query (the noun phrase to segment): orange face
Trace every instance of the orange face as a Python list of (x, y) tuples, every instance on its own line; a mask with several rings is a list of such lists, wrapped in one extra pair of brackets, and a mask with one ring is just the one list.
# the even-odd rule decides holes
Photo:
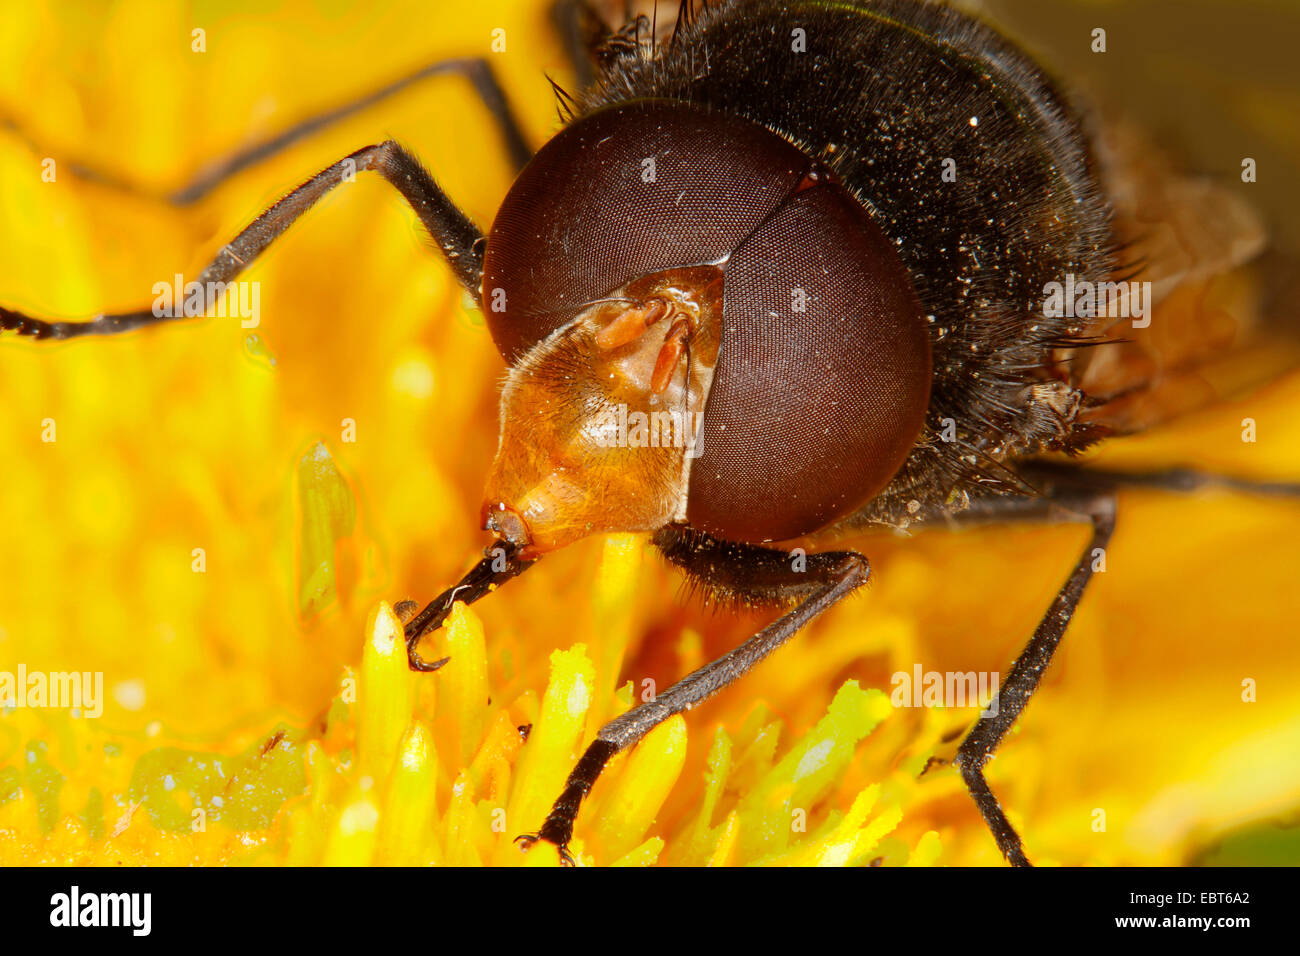
[(510, 370), (502, 396), (500, 444), (489, 476), (482, 514), (484, 526), (521, 549), (522, 557), (533, 557), (594, 533), (652, 531), (683, 515), (690, 464), (717, 358), (721, 313), (721, 272), (712, 266), (670, 270), (640, 278), (608, 298), (591, 304), (572, 322), (535, 346)]

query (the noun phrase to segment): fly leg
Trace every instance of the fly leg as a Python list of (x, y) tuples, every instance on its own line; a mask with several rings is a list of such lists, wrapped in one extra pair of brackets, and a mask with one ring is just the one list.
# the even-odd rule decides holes
[(1072, 618), (1086, 586), (1094, 572), (1095, 551), (1106, 547), (1114, 530), (1116, 503), (1112, 492), (1081, 492), (1068, 507), (1078, 516), (1092, 523), (1093, 532), (1076, 565), (1014, 664), (998, 696), (996, 714), (983, 714), (958, 748), (956, 764), (982, 816), (1004, 857), (1015, 866), (1030, 866), (1020, 838), (1008, 820), (984, 775), (984, 767), (1025, 708), (1050, 664)]
[(621, 5), (621, 21), (613, 25), (604, 18), (615, 14), (612, 9), (603, 14), (592, 0), (556, 0), (551, 7), (551, 19), (558, 32), (575, 75), (579, 89), (585, 89), (594, 83), (599, 73), (612, 61), (621, 57), (635, 55), (644, 41), (648, 43), (661, 15), (664, 19), (674, 18), (679, 26), (696, 13), (695, 0), (665, 0), (662, 15), (656, 5), (654, 17), (639, 13), (633, 0), (625, 0)]
[(1087, 487), (1096, 489), (1143, 488), (1183, 493), (1216, 488), (1261, 496), (1295, 498), (1300, 497), (1300, 483), (1246, 479), (1185, 468), (1173, 468), (1148, 472), (1111, 470), (1075, 467), (1065, 464), (1042, 462), (1026, 466), (1020, 470), (1023, 477), (1035, 485), (1049, 488), (1057, 484), (1067, 484), (1075, 488)]
[(596, 75), (593, 60), (595, 51), (608, 35), (609, 29), (592, 7), (589, 0), (558, 0), (551, 6), (551, 20), (559, 35), (567, 57), (575, 75), (578, 88), (584, 89), (593, 83)]
[(1091, 523), (1094, 532), (1080, 559), (1012, 669), (1000, 695), (997, 715), (982, 717), (960, 745), (956, 761), (964, 781), (1005, 858), (1014, 865), (1030, 866), (1019, 838), (985, 779), (983, 768), (1024, 709), (1052, 659), (1092, 573), (1095, 550), (1106, 546), (1114, 527), (1117, 491), (1126, 487), (1185, 492), (1217, 487), (1250, 494), (1292, 498), (1300, 497), (1300, 483), (1249, 480), (1184, 469), (1143, 472), (1108, 471), (1051, 462), (1031, 462), (1017, 469), (1022, 479), (1038, 493), (1030, 496), (989, 496), (973, 499), (966, 510), (953, 514), (935, 513), (925, 517), (957, 526), (1010, 521), (1082, 521)]
[(406, 620), (406, 613), (418, 606), (413, 602), (403, 602), (399, 616), (404, 622), (409, 668), (421, 672), (436, 671), (448, 662), (450, 657), (428, 662), (420, 656), (417, 649), (423, 635), (439, 627), (449, 614), (455, 602), (470, 604), (531, 567), (537, 559), (522, 560), (516, 556), (514, 546), (503, 540), (486, 549), (484, 558), (469, 571), (457, 585), (447, 589), (410, 620)]
[[(468, 80), (497, 125), (505, 147), (517, 171), (531, 158), (531, 152), (517, 120), (494, 73), (484, 58), (456, 58), (431, 63), (341, 105), (312, 115), (267, 138), (241, 149), (202, 168), (186, 183), (174, 189), (161, 191), (143, 186), (119, 174), (71, 159), (63, 161), (62, 167), (81, 179), (141, 197), (181, 206), (190, 205), (204, 198), (229, 178), (258, 163), (274, 156), (321, 130), (338, 123), (402, 92), (431, 77), (445, 75), (459, 75)], [(35, 142), (10, 117), (0, 116), (0, 127), (16, 132), (38, 155), (49, 155), (50, 151), (43, 145)]]
[[(449, 198), (414, 157), (392, 140), (361, 149), (318, 173), (265, 211), (223, 248), (197, 279), (203, 291), (203, 313), (214, 304), (218, 292), (235, 279), (281, 234), (328, 192), (360, 171), (372, 170), (380, 174), (403, 195), (430, 233), (464, 287), (477, 297), (482, 278), (483, 246), (481, 232)], [(65, 339), (88, 334), (116, 334), (185, 316), (149, 309), (117, 314), (102, 314), (89, 321), (48, 321), (0, 307), (0, 329), (39, 339)]]

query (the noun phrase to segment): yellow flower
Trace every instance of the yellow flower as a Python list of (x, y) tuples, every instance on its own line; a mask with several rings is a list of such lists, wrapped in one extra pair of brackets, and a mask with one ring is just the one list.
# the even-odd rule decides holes
[[(495, 393), (502, 366), (482, 323), (391, 189), (364, 177), (324, 201), (245, 274), (261, 288), (261, 325), (212, 318), (129, 336), (52, 345), (0, 338), (0, 529), (0, 671), (102, 673), (102, 717), (24, 706), (0, 712), (0, 863), (556, 864), (548, 845), (521, 853), (512, 838), (538, 828), (578, 756), (604, 721), (750, 636), (769, 614), (716, 614), (673, 599), (680, 580), (630, 535), (584, 541), (552, 556), (426, 638), (426, 654), (452, 657), (436, 675), (409, 674), (390, 601), (430, 597), (462, 574), (484, 542), (475, 528), (482, 480), (496, 443)], [(542, 74), (567, 75), (543, 0), (461, 5), (428, 30), (427, 4), (409, 0), (376, 12), (327, 3), (233, 4), (222, 14), (138, 0), (68, 15), (59, 4), (14, 5), (0, 34), (0, 164), (5, 252), (0, 258), (0, 303), (36, 313), (75, 317), (148, 303), (153, 285), (190, 273), (281, 192), (359, 146), (394, 135), (412, 148), (479, 223), (487, 224), (512, 176), (496, 135), (465, 82), (443, 77), (312, 138), (235, 178), (193, 208), (178, 209), (78, 179), (74, 160), (165, 191), (212, 159), (428, 60), (486, 49), (494, 27), (508, 29), (507, 49), (491, 59), (534, 145), (554, 130), (553, 96)], [(581, 864), (999, 864), (997, 851), (954, 770), (929, 760), (949, 758), (975, 711), (890, 707), (891, 678), (919, 662), (929, 671), (1006, 671), (1083, 546), (1083, 530), (1064, 526), (864, 539), (874, 581), (737, 684), (613, 760), (579, 815), (572, 849)], [(1300, 811), (1300, 656), (1295, 652), (1296, 505), (1223, 493), (1192, 498), (1135, 492), (1122, 498), (1119, 531), (1042, 689), (990, 768), (990, 778), (1036, 863), (1173, 865), (1205, 858), (1297, 861), (1297, 846), (1280, 827)], [(1300, 376), (1101, 454), (1101, 462), (1153, 466), (1177, 462), (1279, 480), (1300, 477)], [(1258, 443), (1239, 440), (1245, 417), (1257, 422)]]

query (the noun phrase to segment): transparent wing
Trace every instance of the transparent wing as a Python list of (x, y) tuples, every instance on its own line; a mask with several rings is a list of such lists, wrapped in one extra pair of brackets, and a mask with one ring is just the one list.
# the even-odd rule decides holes
[(1102, 175), (1113, 201), (1115, 231), (1123, 247), (1120, 279), (1150, 283), (1149, 325), (1137, 328), (1129, 318), (1101, 320), (1090, 333), (1115, 342), (1067, 353), (1071, 378), (1095, 402), (1080, 418), (1120, 434), (1136, 431), (1263, 383), (1300, 364), (1300, 315), (1295, 263), (1270, 250), (1262, 218), (1245, 197), (1248, 186), (1179, 174), (1133, 124), (1113, 123), (1096, 140)]

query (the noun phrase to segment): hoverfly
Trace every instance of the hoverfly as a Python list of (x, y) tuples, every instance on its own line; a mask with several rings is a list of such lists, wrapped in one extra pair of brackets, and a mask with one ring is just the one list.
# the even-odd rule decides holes
[[(558, 8), (575, 47), (589, 47), (591, 83), (559, 95), (565, 126), (533, 156), (488, 62), (437, 63), (392, 85), (388, 93), (443, 71), (470, 78), (522, 170), (485, 234), (410, 153), (391, 140), (355, 151), (293, 190), (229, 242), (199, 277), (203, 308), (318, 199), (357, 172), (378, 172), (415, 210), (461, 284), (478, 302), (509, 371), (502, 394), (500, 442), (478, 520), (493, 536), (483, 560), (406, 624), (410, 667), (433, 672), (445, 663), (422, 657), (421, 639), (444, 621), (454, 601), (474, 602), (532, 567), (548, 553), (593, 533), (640, 531), (712, 597), (784, 611), (744, 644), (601, 728), (535, 835), (566, 853), (581, 802), (611, 757), (743, 675), (818, 615), (868, 582), (868, 557), (834, 545), (873, 526), (900, 529), (995, 520), (1081, 520), (1092, 536), (1004, 683), (997, 714), (976, 722), (955, 761), (1002, 854), (1015, 865), (1029, 858), (984, 776), (985, 765), (1017, 720), (1045, 673), (1116, 525), (1115, 489), (1131, 483), (1184, 488), (1204, 478), (1187, 472), (1145, 476), (1084, 470), (1045, 456), (1078, 454), (1104, 438), (1149, 427), (1211, 378), (1218, 338), (1141, 336), (1153, 311), (1176, 301), (1189, 330), (1205, 327), (1194, 291), (1254, 259), (1264, 244), (1257, 218), (1228, 192), (1214, 193), (1189, 223), (1181, 180), (1115, 132), (1098, 133), (1037, 64), (977, 18), (919, 0), (837, 3), (819, 0), (685, 0), (662, 22), (639, 12), (608, 29), (581, 3)], [(49, 321), (0, 307), (0, 328), (41, 340), (125, 332), (176, 318), (154, 308), (81, 322)], [(190, 198), (321, 125), (316, 119), (233, 157), (176, 198)], [(627, 440), (623, 423), (632, 416), (661, 421), (678, 440), (648, 446)], [(1152, 229), (1149, 209), (1161, 209), (1171, 230)]]

